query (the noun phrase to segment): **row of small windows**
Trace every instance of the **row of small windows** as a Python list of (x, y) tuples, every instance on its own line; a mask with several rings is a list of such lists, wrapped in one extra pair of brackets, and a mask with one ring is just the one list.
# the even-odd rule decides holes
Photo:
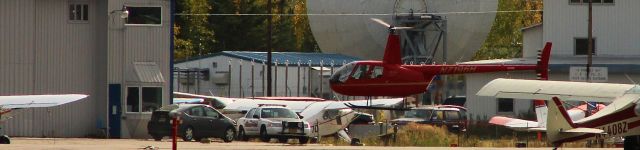
[[(129, 13), (126, 18), (126, 24), (131, 25), (161, 25), (162, 17), (162, 12), (161, 7), (135, 7), (129, 6), (125, 8)], [(69, 5), (69, 21), (72, 23), (89, 23), (89, 5), (81, 3), (73, 3)]]
[[(592, 0), (592, 3), (595, 4), (613, 4), (614, 2), (614, 0)], [(588, 4), (589, 2), (589, 0), (570, 0), (568, 1), (572, 4)]]

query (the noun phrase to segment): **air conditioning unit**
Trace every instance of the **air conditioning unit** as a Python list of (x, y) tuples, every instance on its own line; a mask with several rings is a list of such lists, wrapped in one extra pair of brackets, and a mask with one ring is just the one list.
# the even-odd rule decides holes
[(216, 72), (212, 77), (211, 81), (215, 84), (224, 85), (229, 84), (230, 74), (229, 72)]

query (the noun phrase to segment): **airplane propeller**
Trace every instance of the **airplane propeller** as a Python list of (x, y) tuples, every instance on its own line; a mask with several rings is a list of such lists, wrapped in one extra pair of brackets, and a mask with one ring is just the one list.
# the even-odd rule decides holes
[(370, 18), (371, 20), (388, 28), (391, 30), (400, 30), (413, 29), (413, 27), (397, 27), (389, 24), (382, 20), (375, 18)]

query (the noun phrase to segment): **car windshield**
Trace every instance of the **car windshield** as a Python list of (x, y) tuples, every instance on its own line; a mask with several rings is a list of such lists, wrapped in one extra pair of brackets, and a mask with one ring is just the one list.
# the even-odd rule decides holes
[(290, 110), (285, 108), (263, 108), (261, 111), (261, 118), (293, 118), (297, 119), (298, 118), (297, 114)]
[(412, 109), (414, 110), (406, 111), (404, 117), (407, 118), (428, 118), (430, 116), (431, 112), (431, 110), (427, 109)]

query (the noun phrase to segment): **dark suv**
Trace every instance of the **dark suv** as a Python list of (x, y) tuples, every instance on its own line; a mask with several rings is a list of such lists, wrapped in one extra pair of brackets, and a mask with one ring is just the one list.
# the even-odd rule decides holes
[(466, 112), (466, 108), (460, 106), (450, 105), (440, 105), (436, 106), (433, 106), (416, 108), (406, 111), (403, 118), (395, 119), (390, 122), (400, 125), (404, 125), (411, 122), (422, 124), (428, 124), (441, 126), (442, 125), (446, 125), (449, 131), (453, 131), (457, 132), (462, 131), (466, 131), (467, 124), (468, 124)]
[(157, 141), (161, 140), (165, 136), (171, 136), (171, 121), (172, 119), (171, 114), (177, 114), (182, 122), (178, 127), (178, 135), (185, 141), (190, 141), (194, 140), (199, 141), (203, 138), (207, 138), (211, 137), (216, 138), (220, 138), (225, 142), (230, 142), (235, 138), (236, 132), (235, 128), (236, 122), (222, 114), (210, 106), (202, 104), (171, 104), (163, 107), (153, 112), (151, 119), (148, 123), (147, 128), (149, 134)]

